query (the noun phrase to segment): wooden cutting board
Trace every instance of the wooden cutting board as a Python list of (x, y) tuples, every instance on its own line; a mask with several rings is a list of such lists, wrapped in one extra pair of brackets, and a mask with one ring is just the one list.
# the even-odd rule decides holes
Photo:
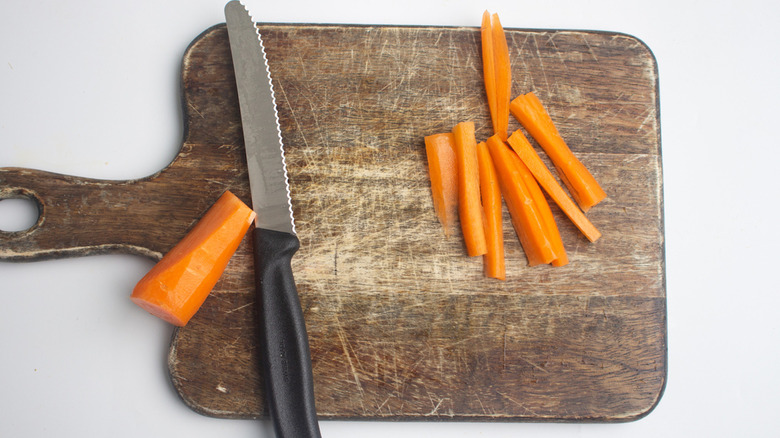
[[(481, 258), (467, 258), (460, 236), (445, 239), (433, 211), (428, 181), (423, 136), (449, 130), (458, 122), (472, 119), (482, 140), (489, 135), (490, 125), (482, 84), (479, 32), (474, 28), (291, 25), (267, 25), (264, 34), (285, 143), (295, 217), (301, 245), (293, 265), (310, 337), (318, 414), (323, 418), (549, 421), (629, 421), (645, 416), (660, 399), (666, 380), (666, 308), (661, 160), (657, 65), (650, 50), (639, 40), (624, 34), (577, 31), (507, 30), (513, 65), (513, 94), (534, 91), (544, 101), (571, 148), (602, 183), (610, 197), (587, 214), (604, 235), (597, 243), (588, 243), (553, 205), (571, 263), (562, 268), (528, 266), (505, 211), (507, 281), (484, 279)], [(166, 169), (145, 179), (126, 181), (102, 181), (16, 168), (0, 169), (0, 198), (31, 197), (39, 203), (42, 215), (31, 230), (0, 234), (0, 258), (20, 261), (120, 251), (157, 258), (173, 246), (226, 188), (249, 202), (242, 134), (226, 29), (220, 24), (198, 36), (184, 54), (182, 70), (185, 134), (180, 154)], [(263, 389), (256, 350), (252, 254), (246, 238), (221, 280), (196, 317), (173, 337), (168, 363), (173, 385), (190, 408), (209, 416), (240, 418), (264, 416)]]

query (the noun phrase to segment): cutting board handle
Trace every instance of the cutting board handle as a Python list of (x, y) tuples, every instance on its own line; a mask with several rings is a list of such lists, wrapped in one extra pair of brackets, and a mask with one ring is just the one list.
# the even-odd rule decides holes
[(158, 259), (178, 241), (228, 186), (213, 183), (208, 177), (203, 178), (203, 164), (191, 158), (190, 152), (211, 147), (184, 145), (180, 154), (165, 170), (146, 178), (121, 181), (84, 178), (25, 168), (0, 168), (0, 199), (21, 198), (32, 199), (38, 206), (39, 217), (35, 224), (27, 230), (11, 232), (0, 231), (0, 260), (27, 261), (108, 253), (136, 254)]
[(129, 226), (133, 219), (132, 208), (139, 200), (127, 201), (127, 196), (122, 193), (125, 187), (132, 186), (134, 182), (99, 180), (70, 176), (38, 170), (19, 168), (1, 168), (0, 173), (0, 199), (25, 198), (34, 201), (38, 208), (38, 219), (30, 229), (14, 232), (0, 231), (0, 259), (23, 261), (111, 252), (134, 252), (155, 257), (153, 248), (132, 245), (133, 238), (126, 232), (138, 227)]

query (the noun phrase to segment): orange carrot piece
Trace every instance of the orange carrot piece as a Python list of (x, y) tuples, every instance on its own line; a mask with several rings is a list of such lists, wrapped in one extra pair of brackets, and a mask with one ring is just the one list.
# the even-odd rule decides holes
[(559, 257), (554, 251), (553, 246), (547, 236), (543, 219), (523, 177), (523, 166), (516, 166), (512, 156), (514, 153), (496, 134), (487, 139), (487, 145), (495, 167), (502, 195), (509, 211), (513, 226), (524, 250), (530, 266), (550, 263)]
[(435, 213), (444, 229), (445, 236), (450, 237), (458, 212), (458, 193), (457, 162), (454, 147), (454, 135), (450, 132), (431, 135), (424, 137)]
[(487, 245), (487, 252), (484, 256), (483, 261), (486, 277), (505, 280), (505, 265), (502, 223), (502, 199), (495, 168), (485, 142), (480, 142), (477, 146), (477, 151), (479, 168), (480, 188), (485, 220), (485, 233)]
[(563, 140), (549, 115), (536, 95), (531, 92), (524, 95), (520, 95), (511, 102), (510, 111), (520, 122), (545, 151), (552, 161), (558, 172), (561, 179), (569, 190), (572, 196), (585, 212), (603, 200), (607, 195), (589, 171), (574, 155)]
[(509, 52), (505, 33), (497, 14), (493, 14), (492, 19), (492, 33), (494, 57), (496, 92), (496, 112), (495, 131), (503, 141), (507, 141), (508, 129), (509, 109), (511, 98), (511, 72)]
[(150, 313), (176, 326), (184, 326), (199, 309), (217, 282), (250, 226), (255, 217), (255, 212), (228, 190), (216, 202), (178, 244), (173, 247), (138, 283), (132, 292), (131, 300)]
[(468, 255), (473, 257), (483, 255), (487, 252), (487, 246), (483, 222), (483, 211), (480, 198), (479, 175), (474, 122), (469, 121), (457, 124), (453, 129), (457, 161), (458, 179), (458, 201), (459, 217)]
[(558, 267), (566, 265), (569, 261), (556, 223), (548, 202), (532, 173), (515, 152), (509, 154), (512, 164), (518, 168), (538, 211), (542, 221), (544, 231), (555, 255), (555, 259), (551, 260), (552, 265)]
[(511, 135), (508, 140), (509, 144), (525, 164), (542, 187), (580, 231), (592, 242), (594, 242), (601, 237), (601, 233), (589, 220), (565, 192), (553, 175), (533, 148), (528, 140), (522, 132), (518, 130)]
[(483, 77), (488, 105), (493, 125), (494, 131), (498, 133), (497, 116), (497, 103), (495, 61), (491, 14), (487, 10), (483, 13), (481, 25), (481, 37), (483, 70)]
[(508, 48), (504, 31), (497, 14), (491, 16), (489, 12), (485, 11), (482, 18), (481, 28), (483, 70), (483, 79), (494, 131), (503, 141), (507, 139), (509, 108), (511, 97), (511, 72)]

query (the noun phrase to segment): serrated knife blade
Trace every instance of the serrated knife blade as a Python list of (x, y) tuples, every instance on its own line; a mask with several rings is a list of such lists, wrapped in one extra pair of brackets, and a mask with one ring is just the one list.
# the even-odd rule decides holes
[(272, 80), (259, 30), (245, 6), (238, 1), (231, 1), (226, 6), (225, 12), (229, 35), (240, 105), (253, 207), (258, 214), (257, 227), (291, 233), (295, 233), (281, 132), (279, 125)]
[(257, 214), (254, 236), (255, 272), (259, 318), (260, 358), (265, 384), (265, 399), (276, 435), (285, 438), (320, 438), (320, 432), (316, 415), (310, 348), (304, 319), (291, 266), (291, 260), (300, 244), (295, 232), (282, 140), (271, 77), (261, 37), (254, 19), (244, 5), (237, 0), (226, 3), (225, 14), (238, 94), (247, 160), (253, 208)]

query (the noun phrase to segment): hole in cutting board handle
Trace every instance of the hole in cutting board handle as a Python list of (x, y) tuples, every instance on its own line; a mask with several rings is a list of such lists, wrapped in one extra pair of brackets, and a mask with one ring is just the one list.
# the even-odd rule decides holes
[(37, 224), (41, 214), (39, 205), (33, 197), (26, 196), (21, 197), (5, 198), (0, 198), (0, 232), (21, 232), (29, 230)]

